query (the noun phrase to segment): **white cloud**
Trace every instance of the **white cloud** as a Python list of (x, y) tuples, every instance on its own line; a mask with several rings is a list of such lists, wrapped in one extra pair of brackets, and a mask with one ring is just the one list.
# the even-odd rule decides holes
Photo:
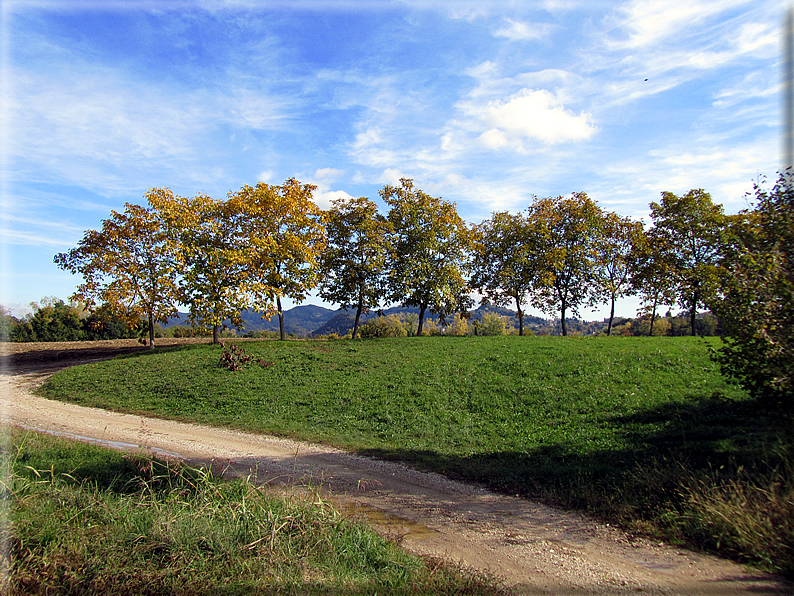
[(327, 167), (329, 168), (320, 168), (316, 170), (313, 176), (314, 183), (318, 184), (321, 183), (331, 183), (336, 181), (342, 176), (344, 172), (338, 169)]
[(613, 15), (608, 19), (615, 29), (626, 34), (625, 38), (619, 40), (612, 38), (608, 42), (616, 49), (634, 49), (646, 47), (655, 44), (661, 40), (670, 37), (680, 36), (682, 32), (701, 23), (708, 18), (740, 5), (747, 4), (749, 0), (632, 0), (617, 9)]
[(257, 182), (270, 183), (274, 176), (274, 172), (270, 170), (266, 170), (261, 172), (257, 176)]
[(401, 178), (409, 177), (399, 170), (392, 168), (386, 168), (382, 173), (379, 179), (380, 183), (391, 185), (398, 185)]
[(550, 33), (552, 26), (546, 23), (536, 23), (517, 21), (506, 19), (507, 25), (495, 31), (494, 36), (506, 38), (512, 41), (529, 40), (537, 40), (545, 37)]
[(505, 148), (510, 146), (519, 147), (524, 139), (536, 140), (548, 144), (587, 140), (597, 132), (598, 128), (593, 124), (590, 115), (582, 112), (578, 115), (569, 110), (548, 90), (523, 89), (505, 100), (490, 101), (477, 116), (488, 129), (480, 136), (480, 140), (485, 146), (495, 149)]
[(343, 199), (348, 200), (354, 198), (348, 193), (341, 190), (328, 190), (324, 191), (319, 188), (313, 195), (314, 202), (322, 209), (326, 210), (330, 208), (334, 200)]

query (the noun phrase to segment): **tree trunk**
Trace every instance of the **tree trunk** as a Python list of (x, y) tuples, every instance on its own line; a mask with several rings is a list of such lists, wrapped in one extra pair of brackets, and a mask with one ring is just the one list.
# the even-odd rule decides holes
[(694, 338), (696, 335), (696, 317), (697, 311), (696, 309), (698, 301), (698, 294), (696, 290), (693, 294), (690, 316), (691, 334)]
[(519, 299), (516, 295), (517, 315), (519, 323), (519, 336), (523, 336), (523, 318), (524, 314), (521, 308)]
[(212, 343), (214, 344), (218, 344), (219, 342), (219, 335), (220, 327), (217, 325), (213, 325), (213, 336)]
[(153, 316), (150, 312), (148, 319), (149, 337), (149, 348), (152, 349), (155, 347), (154, 336), (154, 321)]
[(421, 337), (423, 328), (425, 313), (428, 305), (423, 303), (420, 307), (420, 311), (418, 325), (417, 336)]
[(282, 305), (281, 303), (280, 296), (276, 297), (277, 308), (277, 312), (279, 320), (280, 338), (281, 342), (285, 340), (284, 320), (283, 315)]
[(567, 306), (565, 301), (563, 300), (561, 304), (561, 320), (562, 332), (562, 336), (567, 336), (566, 313), (566, 308)]
[(649, 336), (653, 336), (653, 330), (655, 319), (656, 311), (658, 303), (658, 292), (654, 297), (654, 299), (650, 324)]
[(615, 310), (615, 293), (613, 292), (611, 296), (611, 311), (608, 326), (607, 332), (607, 336), (611, 336), (611, 333), (613, 322)]
[(359, 325), (360, 317), (363, 309), (363, 305), (360, 300), (357, 309), (354, 322), (354, 326), (352, 334), (352, 339), (357, 339), (357, 333)]

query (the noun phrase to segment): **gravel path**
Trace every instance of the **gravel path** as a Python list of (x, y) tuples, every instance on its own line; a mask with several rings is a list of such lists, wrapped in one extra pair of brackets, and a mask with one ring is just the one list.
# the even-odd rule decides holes
[[(55, 370), (75, 360), (63, 359), (53, 365), (46, 357), (19, 364), (0, 375), (0, 419), (5, 423), (103, 443), (122, 449), (170, 454), (193, 463), (209, 464), (253, 476), (260, 482), (318, 490), (345, 512), (366, 517), (378, 530), (402, 537), (402, 545), (410, 551), (438, 556), (496, 575), (515, 594), (643, 594), (686, 595), (794, 594), (794, 586), (773, 577), (721, 559), (631, 537), (620, 531), (582, 516), (518, 498), (494, 494), (479, 487), (450, 480), (437, 474), (419, 472), (402, 465), (365, 458), (332, 448), (235, 431), (117, 413), (42, 399), (30, 392)], [(86, 352), (81, 358), (96, 357)]]

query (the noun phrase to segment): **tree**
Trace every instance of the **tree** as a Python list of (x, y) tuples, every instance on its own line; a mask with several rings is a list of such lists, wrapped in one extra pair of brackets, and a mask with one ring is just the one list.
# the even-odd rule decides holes
[(611, 308), (607, 331), (607, 336), (611, 335), (616, 300), (633, 292), (631, 280), (640, 262), (638, 250), (642, 241), (643, 231), (642, 224), (620, 216), (612, 212), (604, 212), (599, 223), (598, 236), (594, 242), (596, 267), (595, 271), (596, 295), (600, 298), (609, 300)]
[[(164, 322), (170, 317), (176, 315), (175, 303), (177, 295), (175, 254), (166, 229), (157, 213), (151, 209), (127, 203), (123, 214), (112, 211), (110, 217), (102, 222), (101, 229), (87, 231), (77, 247), (67, 252), (55, 255), (54, 261), (60, 268), (83, 276), (84, 282), (78, 286), (73, 299), (82, 301), (91, 308), (101, 302), (132, 328), (141, 320), (148, 321), (149, 346), (154, 348), (154, 323), (160, 321)], [(161, 195), (170, 195), (169, 189), (151, 189), (146, 196), (150, 200)]]
[(794, 407), (794, 297), (794, 265), (791, 252), (794, 245), (794, 181), (790, 170), (781, 175), (770, 192), (760, 184), (755, 185), (755, 210), (746, 211), (731, 219), (725, 245), (720, 294), (712, 294), (708, 300), (709, 306), (719, 319), (726, 337), (715, 355), (724, 373), (734, 378), (755, 397), (765, 399), (787, 408)]
[(361, 315), (378, 306), (384, 292), (382, 280), (388, 249), (388, 234), (391, 229), (389, 222), (378, 212), (377, 205), (365, 197), (334, 200), (332, 208), (325, 213), (328, 244), (323, 261), (323, 280), (320, 285), (319, 295), (322, 299), (339, 305), (345, 310), (356, 308), (352, 338), (356, 339)]
[(417, 335), (421, 336), (426, 313), (428, 309), (443, 319), (457, 310), (462, 310), (467, 302), (469, 290), (466, 277), (468, 266), (468, 252), (471, 247), (471, 233), (459, 215), (455, 204), (430, 196), (414, 186), (412, 180), (403, 178), (398, 187), (387, 185), (378, 193), (391, 208), (387, 217), (393, 228), (391, 235), (391, 250), (387, 284), (390, 291), (389, 297), (391, 301), (420, 308)]
[[(644, 233), (638, 236), (635, 247), (636, 257), (636, 268), (633, 273), (631, 280), (632, 289), (640, 296), (641, 304), (637, 315), (650, 317), (648, 336), (653, 336), (657, 310), (660, 305), (667, 305), (675, 302), (675, 287), (666, 263), (662, 256), (664, 252), (664, 240), (655, 236), (652, 229), (650, 234)], [(669, 330), (669, 321), (666, 326)]]
[(153, 189), (148, 196), (150, 204), (164, 223), (170, 249), (175, 255), (180, 274), (179, 278), (178, 301), (189, 306), (191, 324), (212, 330), (214, 343), (218, 343), (220, 330), (227, 318), (238, 328), (243, 326), (241, 311), (251, 304), (251, 262), (249, 244), (242, 225), (243, 211), (240, 201), (233, 198), (226, 200), (216, 200), (202, 193), (192, 198), (179, 197), (167, 189)]
[(17, 341), (36, 341), (45, 342), (82, 341), (85, 337), (82, 321), (80, 317), (81, 311), (73, 305), (68, 305), (59, 299), (51, 297), (42, 299), (40, 303), (31, 303), (34, 313), (28, 316), (25, 321), (20, 324), (18, 329), (19, 333), (13, 340)]
[(670, 192), (663, 192), (661, 203), (652, 202), (650, 206), (653, 225), (652, 236), (660, 242), (660, 258), (671, 277), (679, 304), (690, 312), (691, 335), (696, 335), (696, 319), (698, 307), (703, 306), (717, 288), (721, 241), (725, 218), (722, 206), (713, 204), (710, 195), (702, 189), (693, 189), (680, 197)]
[(2, 305), (0, 305), (0, 342), (6, 342), (11, 341), (14, 337), (16, 328), (18, 327), (20, 322), (18, 318), (14, 317), (8, 309)]
[(538, 244), (542, 258), (541, 266), (546, 274), (538, 279), (533, 300), (537, 307), (551, 314), (559, 311), (563, 336), (567, 335), (566, 315), (568, 310), (578, 316), (578, 308), (592, 299), (595, 285), (597, 243), (601, 210), (584, 192), (576, 192), (567, 197), (536, 199), (528, 210), (528, 217), (537, 233)]
[(278, 314), (281, 340), (286, 340), (281, 299), (287, 297), (297, 302), (302, 302), (319, 281), (321, 258), (326, 246), (326, 236), (321, 209), (313, 202), (312, 194), (317, 186), (303, 185), (292, 177), (281, 186), (269, 185), (260, 182), (254, 187), (246, 185), (239, 192), (229, 195), (229, 200), (239, 202), (244, 213), (243, 226), (251, 269), (250, 289), (253, 297), (253, 306), (265, 316), (273, 313)]
[(470, 285), (483, 294), (483, 304), (491, 303), (501, 306), (507, 306), (511, 302), (515, 302), (519, 326), (519, 335), (524, 335), (523, 326), (524, 311), (523, 307), (543, 272), (538, 242), (537, 221), (519, 214), (511, 214), (507, 212), (493, 212), (491, 218), (482, 222), (478, 227), (474, 248), (473, 271)]

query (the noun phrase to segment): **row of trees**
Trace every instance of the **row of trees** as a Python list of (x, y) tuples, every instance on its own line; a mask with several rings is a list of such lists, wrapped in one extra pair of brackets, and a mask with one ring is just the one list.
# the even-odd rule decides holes
[(284, 338), (281, 300), (286, 297), (300, 303), (312, 289), (324, 300), (355, 311), (354, 338), (362, 312), (395, 303), (419, 308), (417, 335), (421, 335), (427, 311), (443, 318), (466, 313), (474, 303), (472, 295), (479, 292), (484, 303), (516, 307), (520, 335), (527, 304), (560, 317), (563, 335), (567, 334), (566, 317), (586, 306), (611, 303), (629, 294), (638, 294), (650, 320), (651, 335), (658, 307), (678, 303), (690, 313), (691, 334), (695, 335), (697, 310), (708, 308), (725, 316), (729, 297), (738, 291), (726, 273), (739, 265), (750, 267), (748, 251), (769, 249), (763, 226), (779, 212), (763, 205), (790, 200), (790, 180), (785, 175), (770, 194), (757, 187), (758, 209), (730, 217), (700, 188), (680, 196), (667, 192), (651, 206), (651, 227), (602, 209), (583, 192), (564, 197), (535, 198), (524, 213), (497, 212), (478, 225), (468, 225), (458, 214), (454, 204), (421, 191), (407, 178), (378, 192), (389, 210), (384, 215), (368, 197), (336, 200), (330, 210), (320, 210), (311, 198), (315, 187), (290, 178), (282, 185), (249, 185), (219, 201), (203, 194), (188, 199), (162, 187), (147, 192), (148, 207), (127, 204), (123, 213), (112, 212), (100, 230), (87, 232), (76, 249), (55, 256), (58, 266), (84, 276), (75, 297), (88, 305), (103, 304), (133, 323), (146, 319), (153, 344), (155, 322), (175, 315), (177, 303), (188, 305), (191, 324), (212, 330), (215, 341), (225, 320), (240, 326), (243, 308), (279, 317)]

